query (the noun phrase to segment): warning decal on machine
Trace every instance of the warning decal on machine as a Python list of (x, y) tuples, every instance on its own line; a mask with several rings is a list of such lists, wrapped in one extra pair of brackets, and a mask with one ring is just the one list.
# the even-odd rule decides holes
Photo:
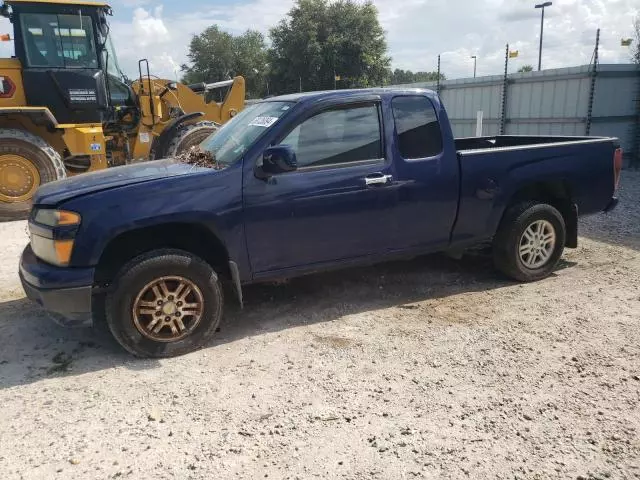
[(271, 126), (278, 121), (279, 117), (261, 116), (260, 117), (256, 117), (254, 120), (249, 123), (249, 126), (255, 126), (267, 128)]
[(80, 103), (97, 103), (97, 98), (96, 91), (92, 89), (68, 89), (69, 97), (71, 102)]
[(0, 76), (0, 98), (12, 98), (16, 90), (16, 86), (14, 82), (8, 77)]

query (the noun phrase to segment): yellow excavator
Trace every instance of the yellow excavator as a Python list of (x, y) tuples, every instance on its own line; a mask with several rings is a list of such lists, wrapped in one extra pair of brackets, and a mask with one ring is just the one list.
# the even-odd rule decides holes
[(22, 218), (30, 210), (32, 198), (39, 185), (73, 175), (144, 160), (170, 157), (198, 144), (241, 110), (245, 101), (245, 83), (242, 77), (220, 82), (188, 85), (151, 76), (147, 59), (139, 60), (139, 78), (130, 82), (120, 70), (112, 43), (107, 18), (113, 13), (109, 5), (98, 1), (68, 0), (4, 0), (0, 14), (11, 20), (14, 34), (3, 34), (0, 39), (14, 42), (15, 57), (0, 59), (0, 219)]

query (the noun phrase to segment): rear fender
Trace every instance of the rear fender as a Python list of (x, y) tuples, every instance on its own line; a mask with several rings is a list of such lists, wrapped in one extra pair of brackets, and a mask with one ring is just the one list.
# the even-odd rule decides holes
[(528, 201), (536, 201), (542, 203), (546, 203), (556, 208), (562, 215), (564, 219), (566, 228), (566, 241), (565, 246), (569, 248), (576, 248), (578, 243), (578, 206), (572, 200), (572, 194), (570, 186), (565, 182), (561, 180), (550, 180), (529, 183), (521, 186), (504, 200), (497, 202), (492, 213), (491, 220), (491, 231), (495, 232), (507, 208), (518, 203)]

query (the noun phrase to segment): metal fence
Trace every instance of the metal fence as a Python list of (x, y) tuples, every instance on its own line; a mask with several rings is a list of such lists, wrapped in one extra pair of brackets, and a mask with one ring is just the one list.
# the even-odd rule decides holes
[(483, 77), (406, 85), (401, 86), (421, 87), (438, 90), (447, 109), (456, 137), (467, 137), (476, 135), (477, 111), (483, 111), (483, 135), (511, 134), (518, 135), (580, 135), (613, 136), (620, 138), (628, 163), (640, 167), (640, 69), (635, 65), (616, 64), (612, 65), (598, 65), (596, 70), (591, 65), (524, 73)]

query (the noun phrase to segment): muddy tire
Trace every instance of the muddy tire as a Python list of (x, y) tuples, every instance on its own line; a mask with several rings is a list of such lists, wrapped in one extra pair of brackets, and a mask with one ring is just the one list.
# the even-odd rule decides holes
[(107, 295), (105, 307), (107, 325), (118, 343), (129, 352), (140, 357), (163, 358), (186, 354), (199, 348), (213, 337), (221, 319), (223, 310), (223, 292), (217, 275), (209, 265), (200, 258), (182, 250), (156, 250), (137, 257), (123, 267), (113, 283), (114, 289)]
[(194, 146), (197, 146), (209, 136), (217, 131), (218, 127), (214, 122), (208, 121), (203, 121), (182, 126), (176, 133), (169, 144), (165, 156), (169, 158), (177, 155), (189, 149)]
[(493, 242), (493, 251), (494, 263), (498, 269), (510, 278), (523, 282), (529, 282), (543, 279), (550, 275), (555, 268), (563, 252), (566, 239), (566, 228), (564, 220), (560, 212), (551, 205), (532, 202), (523, 202), (508, 209), (503, 218)]
[(47, 143), (41, 137), (19, 129), (0, 129), (0, 218), (4, 220), (14, 220), (26, 218), (31, 208), (33, 195), (40, 185), (66, 177), (66, 171), (60, 155)]

